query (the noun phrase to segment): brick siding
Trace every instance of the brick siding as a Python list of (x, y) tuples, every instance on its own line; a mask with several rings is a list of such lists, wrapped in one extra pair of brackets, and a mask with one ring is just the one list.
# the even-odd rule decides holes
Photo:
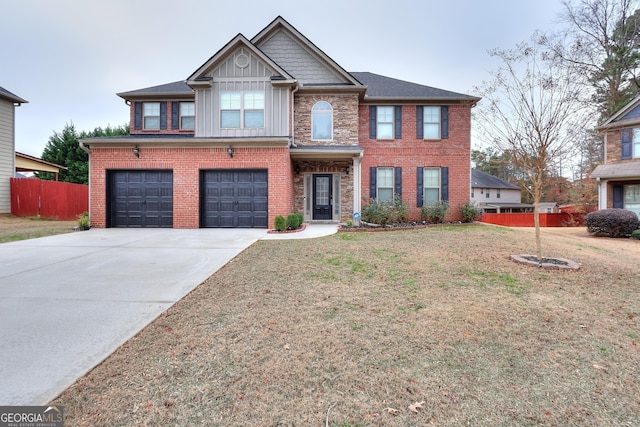
[(233, 159), (228, 156), (226, 147), (190, 148), (151, 148), (140, 146), (140, 159), (133, 156), (131, 147), (123, 148), (93, 148), (91, 152), (90, 193), (91, 219), (92, 227), (101, 228), (106, 227), (107, 206), (106, 183), (108, 170), (130, 170), (163, 169), (173, 171), (173, 228), (198, 228), (200, 223), (200, 208), (199, 173), (201, 169), (268, 169), (268, 204), (269, 216), (268, 223), (271, 227), (277, 214), (286, 215), (292, 211), (293, 203), (293, 190), (292, 167), (287, 147), (271, 147), (257, 148), (235, 147)]

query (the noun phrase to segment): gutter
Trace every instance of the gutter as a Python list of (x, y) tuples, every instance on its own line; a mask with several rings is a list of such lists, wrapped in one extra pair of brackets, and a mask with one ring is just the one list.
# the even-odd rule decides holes
[(90, 147), (85, 145), (81, 139), (79, 142), (79, 144), (80, 148), (89, 155), (91, 154), (91, 152)]
[(291, 95), (292, 95), (291, 102), (291, 131), (292, 129), (290, 144), (292, 147), (297, 148), (297, 146), (295, 143), (295, 119), (294, 112), (295, 94), (300, 88), (299, 84), (296, 80), (296, 84), (295, 89), (292, 90)]

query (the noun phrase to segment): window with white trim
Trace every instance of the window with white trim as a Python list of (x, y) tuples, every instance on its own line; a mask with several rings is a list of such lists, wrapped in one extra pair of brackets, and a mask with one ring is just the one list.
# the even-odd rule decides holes
[(194, 102), (180, 102), (179, 106), (180, 122), (180, 129), (187, 130), (194, 130), (195, 126), (195, 111)]
[(640, 185), (624, 185), (624, 209), (630, 210), (636, 213), (640, 219)]
[(378, 106), (376, 110), (377, 117), (376, 118), (376, 135), (377, 139), (394, 139), (394, 106)]
[(160, 102), (143, 102), (142, 106), (143, 114), (143, 129), (148, 130), (160, 130)]
[(333, 140), (333, 110), (330, 104), (325, 101), (318, 101), (312, 108), (312, 140)]
[(264, 128), (264, 116), (265, 96), (263, 91), (224, 91), (220, 93), (220, 127), (229, 129), (254, 128)]
[(377, 184), (376, 198), (378, 202), (393, 202), (394, 190), (394, 167), (378, 167), (377, 170), (376, 184)]
[(440, 168), (431, 168), (425, 167), (423, 170), (423, 205), (428, 206), (437, 203), (441, 200), (441, 172)]
[(440, 139), (441, 119), (441, 107), (437, 106), (424, 106), (423, 109), (423, 115), (424, 139)]

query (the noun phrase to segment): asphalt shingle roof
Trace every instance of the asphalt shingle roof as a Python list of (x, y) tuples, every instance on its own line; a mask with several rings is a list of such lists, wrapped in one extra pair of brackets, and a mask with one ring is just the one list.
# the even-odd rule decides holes
[(366, 97), (371, 98), (381, 98), (400, 99), (404, 98), (415, 99), (423, 99), (444, 100), (448, 99), (455, 100), (479, 100), (479, 98), (467, 95), (427, 86), (388, 77), (368, 72), (351, 72), (350, 74), (367, 87)]
[(472, 167), (471, 171), (471, 175), (472, 187), (479, 188), (487, 188), (514, 189), (521, 190), (518, 186), (476, 169)]
[(13, 102), (20, 103), (26, 103), (29, 102), (21, 98), (7, 90), (2, 87), (0, 87), (0, 98), (6, 99)]

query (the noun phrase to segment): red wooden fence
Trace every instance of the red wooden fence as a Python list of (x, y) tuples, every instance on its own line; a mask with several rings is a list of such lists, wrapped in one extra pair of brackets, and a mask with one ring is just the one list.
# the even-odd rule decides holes
[(88, 211), (88, 185), (52, 181), (48, 181), (32, 178), (10, 178), (11, 194), (11, 213), (16, 216), (24, 217), (33, 216), (38, 216), (42, 218), (61, 220), (75, 220), (84, 212)]
[[(514, 227), (534, 227), (534, 213), (483, 213), (480, 221), (492, 224)], [(540, 227), (552, 227), (577, 226), (582, 222), (583, 214), (574, 214), (566, 212), (560, 213), (539, 213)]]

